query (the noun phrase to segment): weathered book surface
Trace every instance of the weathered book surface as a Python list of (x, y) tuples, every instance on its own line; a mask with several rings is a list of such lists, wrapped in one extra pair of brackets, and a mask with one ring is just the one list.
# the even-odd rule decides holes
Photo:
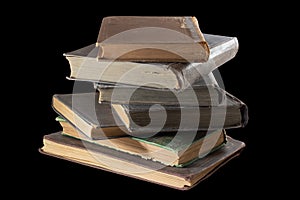
[[(149, 89), (160, 90), (164, 90), (168, 88), (157, 88), (142, 86), (135, 86), (121, 83), (117, 83), (101, 82), (100, 81), (96, 82), (92, 82), (94, 89), (105, 87), (132, 87)], [(219, 86), (219, 83), (216, 78), (212, 71), (206, 75), (201, 77), (198, 79), (191, 85), (188, 87), (191, 87), (195, 85), (198, 86), (203, 86), (210, 85)], [(178, 92), (180, 91), (184, 91), (182, 90), (173, 90)], [(67, 78), (71, 80), (73, 79), (69, 78)]]
[(97, 139), (105, 138), (110, 137), (114, 137), (126, 135), (125, 128), (121, 129), (124, 125), (115, 113), (114, 117), (114, 111), (111, 110), (111, 106), (108, 104), (99, 104), (98, 101), (99, 98), (97, 93), (79, 93), (77, 94), (57, 94), (53, 95), (52, 102), (52, 106), (55, 111), (66, 119), (77, 128), (90, 138)]
[(158, 88), (166, 88), (179, 90), (184, 89), (196, 82), (204, 76), (210, 73), (215, 69), (234, 58), (239, 49), (238, 41), (236, 37), (223, 36), (208, 34), (203, 34), (208, 44), (211, 52), (208, 61), (203, 63), (178, 63), (174, 62), (168, 63), (155, 63), (127, 62), (106, 60), (102, 59), (97, 62), (97, 56), (100, 49), (93, 44), (71, 52), (65, 53), (64, 55), (69, 62), (70, 68), (70, 79), (97, 82), (117, 84), (123, 84), (139, 86), (144, 86)]
[(181, 190), (186, 190), (190, 189), (211, 175), (223, 165), (233, 158), (237, 156), (245, 146), (243, 142), (227, 137), (227, 142), (223, 147), (189, 165), (186, 167), (181, 168), (166, 166), (162, 164), (148, 160), (132, 155), (94, 144), (86, 142), (62, 135), (60, 132), (49, 134), (50, 135), (45, 135), (43, 141), (43, 146), (39, 150), (41, 153), (70, 161), (92, 167), (134, 178)]
[(175, 133), (161, 134), (159, 133), (153, 136), (144, 138), (140, 138), (129, 136), (98, 140), (91, 139), (83, 134), (67, 121), (61, 117), (57, 117), (56, 119), (61, 125), (63, 129), (62, 134), (81, 140), (127, 153), (141, 157), (145, 159), (156, 161), (169, 166), (184, 167), (222, 147), (226, 142), (226, 137), (225, 130), (220, 129), (212, 131), (200, 131), (196, 133), (186, 134)]
[(177, 91), (166, 89), (158, 89), (138, 87), (122, 85), (111, 85), (97, 84), (96, 88), (99, 92), (99, 103), (107, 102), (121, 104), (153, 104), (170, 105), (193, 106), (215, 106), (221, 104), (225, 99), (225, 92), (220, 88), (214, 85), (194, 85), (191, 87), (189, 87), (182, 91)]
[(248, 109), (247, 105), (237, 98), (229, 93), (223, 90), (225, 95), (225, 101), (218, 105), (214, 106), (186, 106), (178, 105), (170, 106), (172, 105), (159, 106), (152, 104), (112, 104), (112, 107), (118, 115), (125, 125), (129, 132), (133, 133), (138, 132), (150, 132), (154, 130), (167, 131), (186, 130), (184, 131), (215, 129), (226, 129), (242, 127), (246, 126), (248, 119)]
[(210, 52), (208, 45), (200, 29), (196, 17), (188, 16), (170, 17), (172, 16), (112, 16), (103, 18), (97, 40), (96, 45), (100, 47), (98, 54), (98, 59), (107, 59), (127, 61), (158, 62), (205, 62), (208, 60)]

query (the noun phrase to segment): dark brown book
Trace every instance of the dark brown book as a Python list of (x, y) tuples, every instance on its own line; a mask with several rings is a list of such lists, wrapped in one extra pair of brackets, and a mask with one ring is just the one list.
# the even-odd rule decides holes
[(200, 29), (196, 17), (188, 16), (178, 16), (174, 17), (168, 16), (112, 16), (108, 17), (104, 17), (102, 21), (96, 44), (100, 49), (98, 56), (99, 59), (104, 59), (128, 61), (153, 62), (205, 62), (209, 59), (210, 51), (208, 45)]
[(126, 135), (125, 129), (123, 124), (118, 117), (111, 108), (110, 104), (99, 104), (98, 101), (99, 98), (97, 93), (80, 93), (76, 94), (57, 94), (53, 95), (52, 102), (52, 107), (58, 114), (62, 116), (82, 132), (89, 137), (93, 139), (100, 139), (108, 137), (113, 137), (122, 136)]
[(41, 153), (84, 165), (138, 179), (181, 190), (186, 190), (190, 189), (214, 173), (214, 172), (233, 158), (239, 155), (241, 151), (245, 146), (243, 142), (227, 137), (227, 143), (221, 148), (203, 158), (196, 161), (186, 167), (181, 168), (166, 166), (162, 164), (148, 160), (139, 157), (101, 146), (62, 135), (60, 132), (50, 134), (43, 137), (43, 146), (39, 150)]
[(248, 108), (246, 104), (231, 94), (223, 90), (226, 99), (220, 104), (213, 106), (195, 106), (173, 105), (158, 106), (158, 104), (119, 104), (113, 103), (112, 107), (118, 115), (125, 125), (129, 132), (133, 133), (137, 132), (153, 132), (153, 130), (168, 131), (184, 131), (220, 129), (225, 128), (223, 129), (237, 128), (246, 126), (248, 119)]
[(93, 44), (64, 54), (70, 65), (70, 79), (115, 84), (123, 84), (156, 88), (165, 88), (178, 90), (182, 90), (192, 85), (200, 79), (210, 73), (217, 68), (235, 57), (238, 51), (239, 45), (237, 38), (235, 37), (224, 36), (208, 34), (203, 34), (208, 43), (211, 53), (207, 62), (201, 63), (181, 63), (173, 62), (169, 63), (157, 62), (144, 62), (114, 61), (102, 59), (97, 61), (97, 56), (99, 52), (99, 47), (97, 47)]
[(138, 87), (123, 85), (111, 85), (97, 84), (96, 88), (99, 92), (99, 103), (107, 102), (119, 104), (151, 104), (170, 105), (193, 106), (215, 106), (221, 104), (225, 99), (225, 92), (221, 88), (214, 85), (194, 85), (191, 87), (189, 87), (182, 91), (177, 91), (166, 89), (157, 89)]

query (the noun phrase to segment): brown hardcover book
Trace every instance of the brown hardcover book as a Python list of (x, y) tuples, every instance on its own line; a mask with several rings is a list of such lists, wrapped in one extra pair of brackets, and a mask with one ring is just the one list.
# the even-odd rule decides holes
[(140, 62), (118, 61), (114, 61), (102, 59), (97, 61), (97, 56), (99, 52), (99, 47), (97, 47), (93, 44), (68, 53), (64, 53), (65, 58), (69, 61), (70, 69), (70, 79), (97, 82), (119, 84), (125, 84), (139, 86), (143, 86), (155, 88), (166, 88), (178, 90), (185, 89), (223, 64), (234, 58), (238, 51), (239, 45), (236, 37), (223, 36), (208, 34), (203, 34), (208, 43), (211, 53), (207, 62), (201, 63), (179, 63), (173, 62), (169, 63), (155, 62), (151, 62), (144, 63)]
[(99, 103), (107, 102), (121, 104), (150, 104), (171, 105), (194, 106), (215, 106), (221, 104), (225, 99), (225, 95), (224, 91), (220, 88), (214, 85), (194, 85), (191, 87), (189, 87), (182, 91), (177, 91), (166, 89), (157, 89), (138, 87), (132, 87), (124, 85), (108, 85), (98, 84), (94, 87), (99, 91)]
[(159, 133), (153, 136), (144, 138), (140, 138), (128, 136), (106, 139), (94, 140), (81, 133), (78, 129), (61, 117), (56, 117), (63, 129), (61, 134), (88, 142), (120, 151), (141, 157), (145, 159), (156, 161), (169, 166), (183, 167), (190, 164), (198, 159), (202, 158), (220, 148), (226, 143), (226, 137), (225, 130), (221, 129), (210, 131), (200, 131), (196, 133), (188, 134), (169, 133), (165, 134)]
[(106, 59), (128, 61), (155, 62), (205, 62), (209, 59), (210, 51), (208, 45), (200, 29), (196, 17), (188, 16), (178, 16), (174, 17), (168, 16), (112, 16), (108, 17), (104, 17), (102, 21), (96, 44), (100, 49), (98, 56), (99, 59)]
[(225, 100), (220, 104), (213, 106), (195, 106), (171, 105), (159, 106), (152, 104), (119, 104), (113, 103), (112, 107), (119, 117), (122, 120), (129, 132), (133, 133), (137, 132), (150, 132), (157, 129), (161, 131), (178, 131), (176, 130), (185, 131), (199, 130), (216, 129), (226, 129), (244, 127), (248, 121), (248, 109), (247, 105), (237, 98), (224, 90)]
[[(173, 106), (163, 106), (167, 113), (166, 120), (161, 128), (161, 117), (164, 113), (161, 107), (152, 110), (152, 126), (144, 126), (149, 124), (150, 120), (149, 113), (149, 109), (152, 104), (133, 105), (123, 104), (98, 103), (99, 93), (79, 93), (77, 94), (57, 94), (53, 96), (52, 105), (53, 109), (90, 138), (99, 139), (109, 137), (114, 137), (128, 135), (139, 136), (143, 136), (159, 132), (186, 131), (184, 132), (212, 129), (233, 128), (245, 126), (248, 120), (248, 109), (246, 105), (235, 97), (226, 92), (226, 102), (215, 106), (191, 106), (187, 107)], [(199, 122), (194, 122), (197, 118), (197, 114), (200, 115)], [(198, 114), (197, 110), (201, 111)]]
[(121, 128), (125, 126), (120, 120), (116, 114), (114, 115), (110, 105), (108, 104), (99, 104), (98, 101), (99, 98), (97, 93), (80, 93), (76, 94), (57, 94), (53, 95), (52, 102), (52, 106), (55, 111), (66, 119), (78, 129), (84, 133), (84, 134), (93, 139), (99, 139), (103, 138), (112, 137), (122, 136), (126, 135), (125, 128)]
[(187, 166), (182, 168), (168, 166), (139, 157), (101, 146), (73, 138), (62, 135), (60, 132), (50, 134), (43, 137), (43, 146), (39, 150), (41, 153), (84, 165), (104, 170), (122, 175), (147, 181), (169, 187), (181, 190), (186, 190), (190, 189), (211, 175), (223, 165), (233, 158), (237, 156), (245, 146), (243, 142), (227, 137), (227, 143), (221, 148)]

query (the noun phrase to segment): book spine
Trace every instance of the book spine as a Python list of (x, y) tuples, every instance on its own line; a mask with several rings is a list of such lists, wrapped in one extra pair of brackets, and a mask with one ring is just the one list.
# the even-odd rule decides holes
[(203, 57), (203, 62), (207, 62), (209, 58), (210, 53), (210, 49), (201, 30), (200, 29), (198, 21), (196, 17), (185, 17), (184, 20), (187, 27), (190, 32), (192, 38), (198, 40), (198, 38), (200, 38), (200, 42), (198, 42), (198, 45), (200, 45), (200, 47), (204, 49), (203, 54), (205, 54)]
[(226, 98), (231, 98), (235, 101), (240, 102), (239, 107), (239, 109), (238, 109), (240, 113), (241, 118), (240, 123), (236, 126), (239, 127), (244, 127), (248, 124), (249, 116), (248, 111), (249, 113), (248, 108), (247, 104), (246, 104), (238, 98), (229, 93), (225, 91), (223, 92), (225, 92), (227, 96)]

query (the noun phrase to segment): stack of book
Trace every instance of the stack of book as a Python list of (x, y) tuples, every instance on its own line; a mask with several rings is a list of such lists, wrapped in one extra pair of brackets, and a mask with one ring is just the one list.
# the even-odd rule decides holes
[[(248, 110), (246, 105), (240, 100), (220, 87), (212, 74), (213, 70), (235, 57), (238, 50), (238, 41), (236, 37), (221, 36), (201, 33), (196, 17), (156, 17), (116, 16), (103, 18), (98, 37), (96, 43), (68, 53), (63, 54), (69, 62), (71, 71), (69, 79), (79, 83), (74, 85), (73, 94), (53, 94), (52, 107), (58, 114), (57, 120), (62, 127), (62, 131), (45, 135), (43, 139), (43, 145), (40, 149), (41, 153), (89, 166), (170, 187), (182, 190), (190, 189), (206, 178), (230, 160), (238, 155), (245, 146), (244, 142), (233, 139), (226, 134), (227, 129), (243, 127), (248, 123)], [(77, 92), (76, 87), (83, 81), (93, 82), (94, 92)]]

